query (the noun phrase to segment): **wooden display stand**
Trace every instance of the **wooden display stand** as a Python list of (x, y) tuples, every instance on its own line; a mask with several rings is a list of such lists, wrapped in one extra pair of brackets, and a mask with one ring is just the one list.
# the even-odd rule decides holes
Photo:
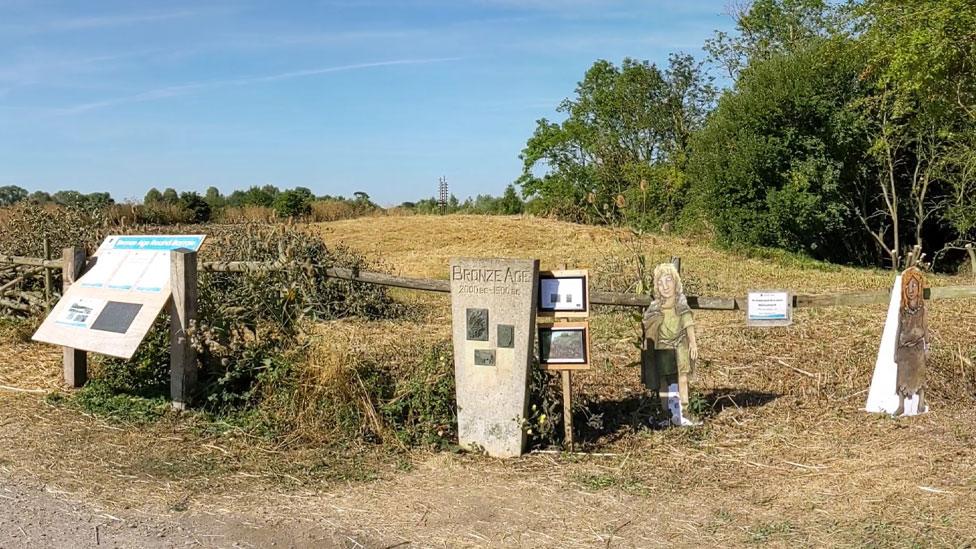
[[(564, 443), (566, 451), (572, 451), (574, 447), (572, 408), (572, 375), (574, 371), (588, 370), (590, 366), (590, 340), (588, 316), (590, 311), (588, 276), (587, 270), (566, 270), (565, 266), (560, 266), (562, 270), (540, 273), (540, 287), (546, 281), (563, 279), (576, 281), (573, 291), (582, 291), (581, 299), (576, 310), (559, 310), (552, 307), (552, 299), (547, 306), (544, 293), (540, 290), (538, 320), (539, 356), (541, 369), (560, 372), (563, 401)], [(573, 344), (569, 346), (573, 352), (567, 353), (554, 352), (554, 344), (557, 332), (562, 332)]]
[[(197, 252), (185, 249), (178, 249), (170, 251), (170, 284), (172, 296), (166, 304), (171, 316), (170, 331), (170, 392), (173, 409), (185, 410), (189, 404), (197, 379), (196, 354), (187, 335), (188, 330), (197, 317), (198, 289), (197, 264)], [(63, 368), (65, 385), (70, 388), (82, 388), (87, 381), (87, 351), (70, 347), (63, 347)], [(84, 248), (72, 247), (63, 249), (63, 293), (86, 272), (86, 256)]]

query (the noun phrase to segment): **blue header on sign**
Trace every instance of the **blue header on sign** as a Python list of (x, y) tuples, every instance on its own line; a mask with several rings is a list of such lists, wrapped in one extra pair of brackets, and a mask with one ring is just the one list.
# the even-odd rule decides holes
[(118, 238), (112, 245), (112, 249), (129, 250), (169, 251), (181, 248), (185, 248), (194, 251), (198, 251), (205, 236), (199, 235), (189, 235), (187, 236), (123, 236)]

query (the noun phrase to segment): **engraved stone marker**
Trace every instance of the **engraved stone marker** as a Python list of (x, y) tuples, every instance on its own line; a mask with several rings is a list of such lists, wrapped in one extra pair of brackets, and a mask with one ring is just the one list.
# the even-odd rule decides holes
[(459, 440), (461, 446), (471, 449), (482, 449), (494, 457), (516, 457), (522, 454), (525, 438), (521, 423), (527, 412), (527, 385), (533, 347), (539, 265), (538, 260), (456, 258), (451, 261), (450, 270), (452, 303), (454, 355), (458, 412)]

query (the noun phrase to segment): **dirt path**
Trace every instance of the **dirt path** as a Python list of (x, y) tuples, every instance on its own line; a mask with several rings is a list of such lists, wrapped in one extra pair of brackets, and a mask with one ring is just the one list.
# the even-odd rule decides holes
[[(959, 546), (976, 541), (974, 438), (976, 423), (969, 410), (933, 413), (906, 423), (867, 417), (855, 410), (837, 412), (818, 425), (809, 420), (815, 410), (780, 425), (768, 421), (782, 404), (732, 412), (705, 431), (640, 432), (610, 456), (538, 454), (507, 461), (447, 453), (411, 455), (409, 461), (375, 471), (375, 480), (316, 481), (314, 476), (287, 482), (287, 470), (273, 479), (259, 475), (227, 441), (196, 439), (160, 424), (146, 429), (120, 428), (47, 403), (32, 394), (0, 397), (0, 547), (629, 547), (770, 545), (774, 546), (917, 545)], [(742, 438), (735, 422), (769, 424), (752, 437)], [(280, 470), (291, 458), (268, 454), (261, 467)], [(843, 431), (849, 438), (829, 442)]]
[(244, 517), (229, 511), (197, 510), (171, 515), (154, 512), (153, 508), (125, 509), (106, 509), (87, 502), (80, 502), (50, 486), (0, 473), (0, 548), (31, 547), (129, 547), (152, 548), (191, 547), (247, 548), (252, 547), (338, 547), (359, 542), (353, 538), (306, 525), (299, 528), (261, 517)]

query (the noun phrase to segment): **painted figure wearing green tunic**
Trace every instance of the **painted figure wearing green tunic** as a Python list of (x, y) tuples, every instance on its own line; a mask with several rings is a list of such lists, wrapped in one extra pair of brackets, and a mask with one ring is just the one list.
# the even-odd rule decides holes
[(694, 423), (689, 410), (689, 383), (693, 380), (695, 362), (698, 356), (694, 319), (683, 290), (679, 273), (673, 264), (666, 263), (658, 266), (654, 272), (654, 284), (655, 298), (646, 311), (643, 319), (644, 343), (642, 354), (642, 382), (650, 391), (658, 391), (663, 411), (668, 414), (667, 403), (669, 388), (672, 384), (677, 384), (682, 411), (686, 424)]

